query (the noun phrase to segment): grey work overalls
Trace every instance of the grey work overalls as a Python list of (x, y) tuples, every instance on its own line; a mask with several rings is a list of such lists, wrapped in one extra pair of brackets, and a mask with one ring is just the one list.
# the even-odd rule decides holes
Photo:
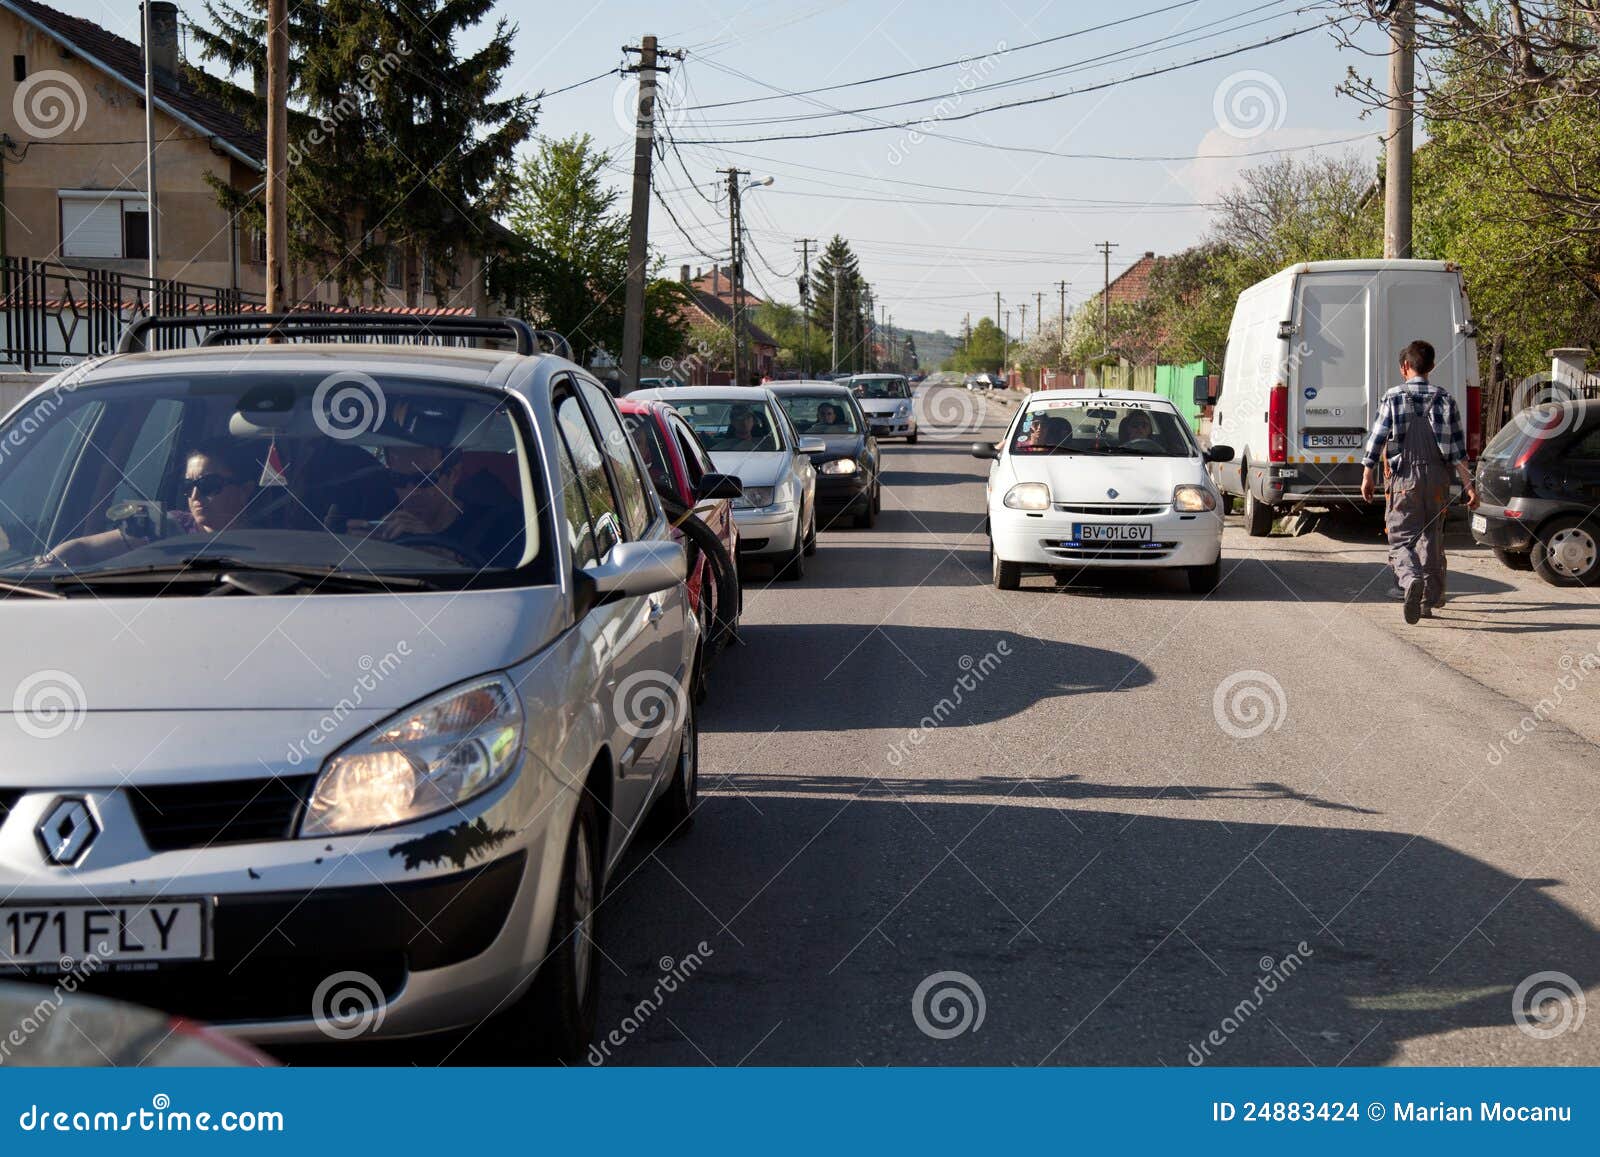
[(1391, 567), (1402, 590), (1414, 581), (1423, 581), (1423, 604), (1434, 607), (1444, 595), (1445, 562), (1442, 539), (1445, 513), (1448, 505), (1450, 469), (1440, 452), (1428, 415), (1430, 392), (1406, 393), (1403, 402), (1411, 408), (1405, 436), (1397, 447), (1392, 439), (1386, 448), (1390, 472), (1387, 486), (1388, 504), (1385, 523), (1390, 550)]

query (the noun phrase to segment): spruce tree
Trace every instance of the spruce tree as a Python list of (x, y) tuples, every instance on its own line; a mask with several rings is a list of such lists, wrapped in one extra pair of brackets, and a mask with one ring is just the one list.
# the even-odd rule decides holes
[[(300, 0), (290, 7), (290, 241), (292, 257), (338, 284), (342, 298), (357, 293), (363, 284), (380, 284), (391, 255), (406, 262), (408, 295), (414, 301), (419, 263), (428, 262), (446, 278), (467, 252), (493, 253), (493, 214), (505, 203), (513, 154), (532, 131), (536, 107), (526, 94), (494, 99), (512, 56), (513, 26), (501, 18), (484, 47), (462, 56), (456, 43), (462, 32), (483, 22), (494, 0), (415, 0), (393, 5), (377, 0)], [(202, 59), (219, 65), (231, 78), (248, 77), (248, 90), (191, 69), (191, 78), (260, 128), (265, 124), (265, 0), (205, 0), (209, 27), (197, 23), (193, 35)], [(217, 187), (224, 205), (260, 222), (263, 199)]]

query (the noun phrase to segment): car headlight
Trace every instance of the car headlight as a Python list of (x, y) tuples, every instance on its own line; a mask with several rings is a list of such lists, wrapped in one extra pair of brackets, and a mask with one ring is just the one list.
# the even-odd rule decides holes
[(907, 417), (911, 414), (912, 406), (909, 401), (904, 401), (899, 404), (897, 408), (897, 414), (902, 417)]
[(830, 460), (821, 464), (819, 468), (820, 473), (831, 475), (848, 475), (856, 473), (859, 469), (858, 464), (854, 459), (845, 458)]
[(1181, 512), (1197, 512), (1215, 510), (1217, 502), (1214, 493), (1207, 487), (1190, 484), (1176, 486), (1174, 492), (1173, 501), (1174, 509)]
[(742, 498), (734, 500), (734, 508), (751, 509), (764, 507), (772, 505), (775, 499), (776, 487), (755, 487), (745, 486)]
[(507, 677), (495, 676), (449, 690), (384, 722), (328, 759), (321, 771), (302, 826), (301, 836), (322, 836), (363, 831), (412, 821), (458, 806), (503, 781), (515, 767), (524, 734), (523, 712), (517, 692)]
[(1026, 482), (1013, 485), (1004, 497), (1003, 504), (1006, 508), (1035, 511), (1049, 510), (1051, 504), (1051, 496), (1049, 488), (1044, 483), (1032, 482)]

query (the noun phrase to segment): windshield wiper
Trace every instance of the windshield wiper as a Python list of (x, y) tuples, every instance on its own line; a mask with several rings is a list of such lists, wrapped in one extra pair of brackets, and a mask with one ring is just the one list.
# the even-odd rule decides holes
[(0, 579), (0, 591), (23, 594), (50, 599), (58, 599), (66, 597), (57, 591), (28, 585), (20, 582)]
[(436, 584), (424, 579), (408, 576), (377, 574), (328, 566), (286, 563), (255, 563), (228, 556), (201, 555), (170, 562), (48, 576), (55, 586), (80, 585), (90, 587), (103, 583), (117, 585), (163, 577), (216, 576), (237, 572), (284, 576), (368, 588), (438, 589)]

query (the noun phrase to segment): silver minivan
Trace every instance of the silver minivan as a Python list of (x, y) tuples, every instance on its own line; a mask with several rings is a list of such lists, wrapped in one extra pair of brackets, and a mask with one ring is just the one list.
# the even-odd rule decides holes
[(607, 391), (571, 362), (536, 352), (533, 333), (517, 322), (450, 322), (451, 338), (506, 337), (516, 350), (393, 342), (408, 323), (435, 340), (427, 319), (206, 318), (206, 345), (135, 353), (151, 331), (168, 338), (194, 321), (136, 325), (119, 354), (75, 367), (34, 391), (0, 427), (0, 972), (43, 979), (84, 972), (84, 988), (202, 1019), (261, 1043), (410, 1035), (483, 1023), (524, 1056), (577, 1056), (592, 1032), (596, 1006), (594, 922), (606, 881), (652, 807), (675, 827), (692, 818), (698, 777), (693, 678), (701, 644), (683, 584), (685, 564)]

